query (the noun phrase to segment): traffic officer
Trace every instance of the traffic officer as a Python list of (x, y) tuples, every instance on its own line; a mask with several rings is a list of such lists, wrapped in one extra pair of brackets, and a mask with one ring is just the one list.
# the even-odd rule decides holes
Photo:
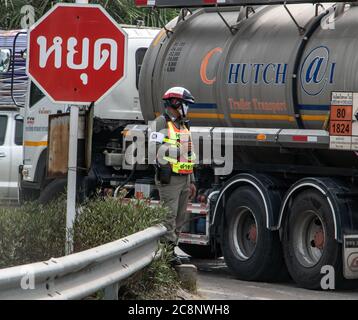
[(150, 125), (150, 138), (151, 150), (155, 150), (156, 164), (156, 171), (155, 182), (159, 191), (160, 199), (170, 211), (165, 224), (168, 230), (165, 239), (171, 248), (173, 256), (172, 262), (174, 265), (181, 264), (180, 258), (174, 253), (174, 248), (178, 243), (178, 236), (182, 227), (185, 223), (185, 218), (186, 210), (189, 198), (194, 198), (196, 194), (195, 180), (193, 171), (195, 158), (195, 154), (192, 145), (190, 130), (186, 117), (189, 109), (189, 104), (194, 103), (194, 99), (191, 93), (187, 89), (180, 87), (173, 87), (166, 92), (163, 97), (165, 109), (163, 114), (157, 117)]

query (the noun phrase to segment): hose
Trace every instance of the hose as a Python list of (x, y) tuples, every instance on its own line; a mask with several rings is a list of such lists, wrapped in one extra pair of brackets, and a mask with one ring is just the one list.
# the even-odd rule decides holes
[(114, 193), (114, 197), (116, 198), (119, 192), (132, 178), (135, 172), (137, 167), (137, 163), (135, 163), (131, 172), (127, 179), (119, 186), (116, 189)]

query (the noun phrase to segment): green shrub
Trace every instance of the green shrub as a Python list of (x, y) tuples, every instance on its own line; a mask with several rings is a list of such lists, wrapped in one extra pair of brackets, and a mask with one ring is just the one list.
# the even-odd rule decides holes
[(65, 231), (65, 214), (66, 206), (63, 201), (59, 200), (54, 202), (49, 206), (43, 206), (36, 203), (29, 203), (22, 207), (16, 208), (0, 208), (0, 268), (2, 268), (45, 260), (54, 257), (64, 256), (64, 245), (66, 236)]
[(98, 199), (87, 203), (81, 208), (81, 212), (78, 216), (74, 225), (74, 248), (76, 252), (81, 251), (101, 245), (124, 237), (135, 233), (157, 224), (163, 222), (168, 211), (162, 207), (150, 207), (146, 201), (140, 200), (134, 200), (130, 203), (124, 202), (111, 197), (105, 199)]
[[(66, 201), (64, 197), (45, 206), (35, 203), (28, 203), (21, 207), (9, 208), (0, 208), (0, 268), (3, 268), (46, 260), (51, 258), (64, 256), (65, 250)], [(82, 206), (74, 224), (74, 251), (77, 252), (89, 249), (128, 236), (164, 221), (167, 211), (164, 207), (152, 207), (144, 200), (133, 200), (129, 203), (118, 199), (110, 198), (90, 200)], [(169, 263), (170, 255), (166, 246), (161, 245), (161, 254), (151, 265), (131, 277), (121, 289), (121, 297), (127, 299), (162, 299), (174, 298), (179, 285), (176, 273)]]

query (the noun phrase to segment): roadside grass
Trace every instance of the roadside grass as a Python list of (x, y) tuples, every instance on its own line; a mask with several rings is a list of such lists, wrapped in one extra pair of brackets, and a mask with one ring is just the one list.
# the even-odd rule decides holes
[(162, 244), (161, 243), (159, 255), (146, 270), (145, 268), (131, 277), (123, 284), (120, 290), (120, 295), (123, 299), (128, 300), (138, 299), (141, 300), (171, 300), (176, 299), (176, 295), (179, 288), (181, 287), (178, 275), (170, 265), (170, 254), (166, 245)]
[[(50, 204), (45, 206), (35, 202), (26, 204), (20, 207), (8, 208), (0, 208), (0, 268), (5, 268), (30, 263), (47, 260), (53, 257), (60, 257), (65, 255), (64, 245), (66, 237), (65, 231), (66, 199), (62, 197)], [(130, 203), (113, 198), (98, 198), (87, 202), (82, 206), (74, 224), (74, 251), (77, 252), (89, 249), (127, 236), (157, 224), (163, 222), (167, 214), (167, 210), (163, 207), (150, 207), (146, 201), (140, 200), (134, 200)], [(130, 278), (121, 286), (120, 295), (122, 299), (174, 299), (180, 284), (176, 273), (169, 263), (170, 256), (167, 247), (161, 243), (157, 259), (150, 265)]]

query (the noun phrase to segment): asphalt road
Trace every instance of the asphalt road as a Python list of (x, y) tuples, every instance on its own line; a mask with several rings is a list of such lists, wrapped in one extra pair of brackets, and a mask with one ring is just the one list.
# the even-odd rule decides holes
[(198, 295), (203, 299), (214, 300), (212, 299), (223, 300), (332, 300), (358, 300), (358, 290), (342, 291), (314, 291), (298, 288), (293, 282), (280, 284), (265, 283), (247, 282), (238, 280), (233, 277), (227, 267), (223, 259), (215, 260), (198, 260), (192, 259), (191, 263), (197, 266), (198, 270)]

